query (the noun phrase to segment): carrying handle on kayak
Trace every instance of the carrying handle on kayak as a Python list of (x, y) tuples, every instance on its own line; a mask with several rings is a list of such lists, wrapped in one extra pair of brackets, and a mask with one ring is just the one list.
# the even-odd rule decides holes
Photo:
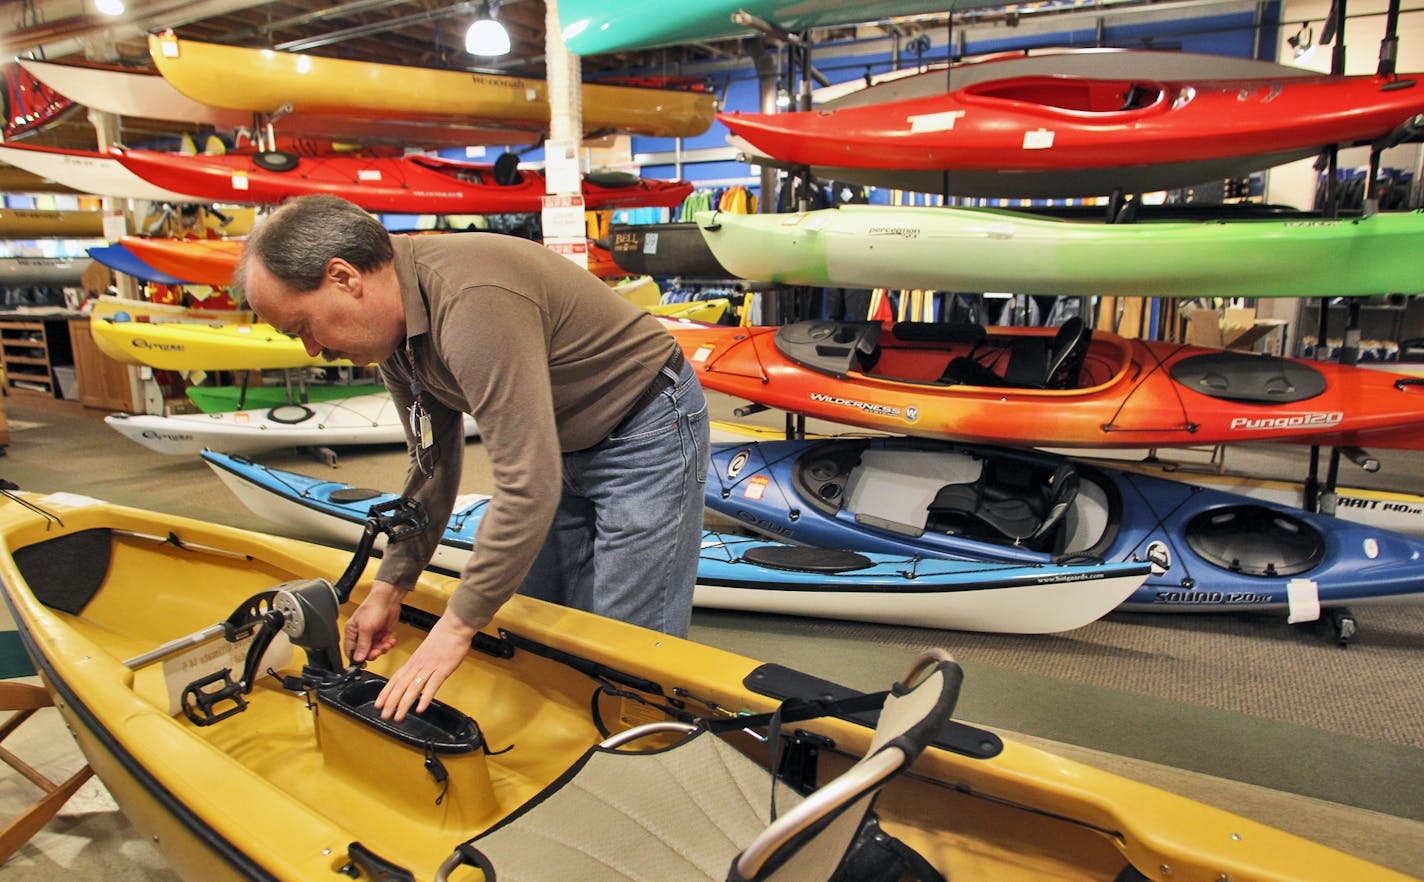
[(422, 503), (412, 498), (403, 497), (373, 506), (369, 510), (363, 534), (346, 570), (333, 586), (339, 605), (346, 602), (369, 559), (377, 537), (384, 533), (389, 544), (406, 540), (425, 531), (429, 524), (428, 515)]
[(1396, 379), (1393, 385), (1396, 390), (1404, 391), (1407, 387), (1424, 386), (1424, 378), (1408, 377)]

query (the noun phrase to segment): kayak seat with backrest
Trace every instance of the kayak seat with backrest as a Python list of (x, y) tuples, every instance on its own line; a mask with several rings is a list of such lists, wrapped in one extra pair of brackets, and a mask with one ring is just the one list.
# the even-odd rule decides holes
[(942, 487), (928, 507), (927, 530), (992, 541), (1008, 540), (1017, 545), (1035, 546), (1050, 535), (1066, 514), (1078, 493), (1079, 477), (1072, 464), (1066, 461), (1044, 482), (1042, 471), (1029, 463), (1009, 458), (987, 459), (979, 478), (974, 482), (951, 484)]
[[(848, 861), (854, 863), (878, 793), (895, 775), (908, 768), (951, 719), (963, 673), (941, 649), (919, 655), (904, 678), (883, 695), (883, 706), (866, 754), (846, 771), (805, 796), (719, 736), (737, 725), (767, 725), (775, 743), (781, 723), (837, 712), (800, 699), (785, 702), (775, 714), (729, 718), (730, 722), (652, 723), (612, 736), (588, 752), (576, 765), (508, 817), (459, 847), (435, 874), (438, 882), (462, 865), (480, 868), (489, 880), (613, 882), (674, 879), (684, 882), (825, 882), (849, 878), (945, 880), (924, 858), (878, 867), (874, 874), (840, 872)], [(670, 730), (684, 734), (672, 746), (622, 750), (618, 748), (650, 733)]]
[(1074, 316), (1061, 326), (1051, 341), (1039, 336), (1018, 335), (1011, 339), (1007, 353), (1007, 361), (1003, 375), (979, 360), (977, 350), (949, 361), (939, 380), (940, 384), (1039, 389), (1063, 389), (1076, 387), (1092, 335), (1082, 318)]

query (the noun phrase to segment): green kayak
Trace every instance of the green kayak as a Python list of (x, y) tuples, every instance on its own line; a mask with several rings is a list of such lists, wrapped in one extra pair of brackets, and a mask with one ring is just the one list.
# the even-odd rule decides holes
[[(222, 413), (238, 410), (242, 391), (238, 386), (200, 387), (186, 388), (186, 395), (202, 413)], [(329, 401), (363, 395), (379, 394), (387, 391), (381, 383), (353, 385), (328, 384), (308, 385), (306, 389), (308, 403)], [(285, 386), (252, 386), (247, 389), (243, 409), (258, 410), (280, 406), (288, 403), (288, 394)]]
[(1002, 5), (998, 0), (864, 0), (852, 4), (839, 0), (613, 0), (560, 0), (558, 11), (564, 42), (573, 53), (588, 55), (752, 35), (756, 33), (752, 25), (738, 22), (733, 15), (742, 11), (759, 20), (792, 32), (813, 28), (881, 20), (895, 16), (949, 12)]
[(1379, 213), (1365, 218), (1326, 219), (1304, 216), (1286, 219), (1112, 224), (1057, 219), (992, 209), (847, 205), (839, 208), (791, 214), (739, 215), (712, 211), (700, 212), (694, 217), (717, 261), (738, 277), (777, 283), (835, 287), (992, 292), (1069, 296), (1238, 297), (1312, 297), (1363, 296), (1424, 291), (1424, 263), (1417, 257), (1424, 242), (1424, 212)]

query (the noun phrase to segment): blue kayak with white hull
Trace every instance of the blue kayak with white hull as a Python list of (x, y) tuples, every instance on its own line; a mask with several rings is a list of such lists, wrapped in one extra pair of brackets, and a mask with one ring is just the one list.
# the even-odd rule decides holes
[[(970, 562), (909, 555), (837, 551), (799, 547), (761, 538), (707, 531), (703, 536), (694, 604), (698, 606), (947, 629), (1009, 633), (1055, 633), (1088, 625), (1116, 607), (1146, 579), (1150, 566), (1140, 563)], [(350, 545), (359, 540), (369, 509), (397, 496), (263, 466), (241, 457), (204, 450), (202, 456), (236, 496), (253, 512), (307, 535)], [(489, 496), (475, 495), (460, 497), (431, 563), (443, 569), (460, 571), (472, 548)]]
[(950, 559), (1026, 563), (1083, 560), (1150, 563), (1154, 571), (1121, 609), (1160, 612), (1287, 612), (1292, 622), (1318, 619), (1321, 608), (1424, 598), (1424, 540), (1226, 492), (1137, 473), (1089, 465), (1042, 451), (959, 444), (923, 439), (886, 437), (800, 441), (748, 442), (714, 445), (706, 498), (709, 507), (781, 541), (882, 553), (933, 556)]

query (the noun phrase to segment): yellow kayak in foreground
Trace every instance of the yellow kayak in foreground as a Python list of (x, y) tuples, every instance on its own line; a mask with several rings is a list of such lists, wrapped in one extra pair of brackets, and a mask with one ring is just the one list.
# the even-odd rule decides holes
[[(430, 711), (400, 727), (382, 727), (369, 712), (370, 696), (409, 654), (443, 609), (454, 580), (428, 573), (406, 599), (394, 650), (361, 672), (342, 670), (335, 635), (370, 585), (375, 568), (354, 566), (349, 552), (66, 495), (20, 494), (0, 502), (0, 582), (27, 649), (90, 763), (126, 813), (186, 879), (338, 880), (343, 867), (361, 867), (362, 878), (474, 880), (462, 844), (489, 855), (488, 842), (523, 830), (552, 782), (608, 753), (589, 750), (605, 736), (649, 721), (714, 719), (775, 710), (783, 697), (851, 692), (792, 670), (518, 596), (480, 634)], [(953, 722), (941, 727), (908, 774), (891, 772), (873, 807), (882, 828), (951, 880), (1155, 880), (1159, 882), (1405, 880), (1404, 876), (1249, 820)], [(798, 755), (815, 760), (803, 780), (818, 787), (873, 750), (870, 727), (845, 719), (820, 717), (786, 726), (824, 739)], [(685, 831), (634, 830), (649, 841), (601, 840), (612, 858), (654, 847), (663, 834), (686, 833), (714, 854), (706, 870), (643, 878), (721, 879), (742, 845), (712, 818)], [(634, 770), (581, 798), (587, 825), (639, 813), (625, 791), (644, 774)], [(291, 634), (297, 648), (255, 651), (223, 641), (221, 622), (262, 620)], [(562, 850), (571, 828), (548, 842), (553, 879), (615, 879), (604, 863)], [(730, 729), (689, 740), (733, 749), (740, 768), (766, 761), (768, 746)], [(678, 805), (726, 778), (721, 768), (692, 770), (669, 800)], [(771, 776), (749, 777), (746, 801), (763, 816), (747, 856), (762, 840)], [(654, 749), (638, 744), (655, 763), (688, 748)], [(782, 818), (799, 817), (793, 796), (779, 796)], [(821, 787), (804, 804), (840, 798), (833, 787)], [(349, 603), (337, 604), (342, 585), (355, 586)], [(797, 882), (828, 878), (828, 871), (796, 875)]]

